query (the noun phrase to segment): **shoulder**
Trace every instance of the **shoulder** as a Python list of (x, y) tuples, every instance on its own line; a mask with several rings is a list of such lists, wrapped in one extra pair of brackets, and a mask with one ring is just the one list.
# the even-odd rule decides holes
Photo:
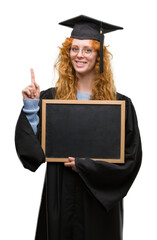
[(120, 100), (131, 101), (131, 99), (129, 97), (118, 92), (117, 93), (117, 100)]
[(41, 91), (40, 95), (40, 99), (54, 99), (55, 97), (55, 88), (49, 88), (49, 89), (42, 91)]
[(117, 100), (120, 100), (125, 101), (126, 105), (126, 109), (127, 108), (132, 105), (133, 105), (131, 99), (127, 96), (117, 92)]
[(125, 101), (126, 115), (131, 113), (136, 115), (135, 107), (134, 106), (132, 102), (131, 98), (130, 98), (127, 96), (120, 93), (117, 93), (117, 100), (120, 100)]

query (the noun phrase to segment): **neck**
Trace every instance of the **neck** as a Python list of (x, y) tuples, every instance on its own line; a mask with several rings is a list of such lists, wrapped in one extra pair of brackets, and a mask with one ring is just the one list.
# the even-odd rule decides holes
[(90, 94), (92, 93), (94, 78), (95, 80), (95, 74), (91, 73), (92, 74), (87, 73), (89, 74), (79, 74), (77, 73), (78, 83), (77, 90), (81, 92), (91, 93)]

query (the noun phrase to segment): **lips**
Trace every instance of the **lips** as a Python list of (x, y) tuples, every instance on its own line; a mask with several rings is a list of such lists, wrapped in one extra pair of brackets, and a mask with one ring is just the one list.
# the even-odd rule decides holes
[(87, 63), (84, 61), (79, 61), (75, 60), (76, 65), (79, 66), (83, 66)]

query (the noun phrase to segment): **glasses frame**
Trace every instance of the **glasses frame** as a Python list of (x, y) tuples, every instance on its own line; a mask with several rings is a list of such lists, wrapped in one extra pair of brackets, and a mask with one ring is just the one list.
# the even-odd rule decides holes
[[(78, 50), (77, 52), (72, 52), (73, 57), (74, 56), (77, 56), (79, 54), (80, 50), (81, 52), (84, 57), (88, 57), (92, 55), (93, 52), (96, 52), (96, 50), (90, 47), (86, 47), (82, 49), (79, 48), (79, 47), (75, 47), (79, 49)], [(92, 51), (89, 53), (85, 53), (86, 48), (87, 49), (91, 49)], [(69, 54), (71, 52), (73, 47), (71, 46), (69, 49)]]

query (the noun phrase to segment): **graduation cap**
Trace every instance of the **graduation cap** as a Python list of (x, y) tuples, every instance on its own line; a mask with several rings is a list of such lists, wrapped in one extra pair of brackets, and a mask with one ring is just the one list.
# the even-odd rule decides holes
[(82, 39), (87, 39), (96, 40), (100, 42), (100, 73), (104, 72), (103, 71), (103, 52), (104, 34), (117, 30), (122, 29), (124, 28), (107, 23), (94, 19), (84, 15), (81, 15), (59, 23), (61, 25), (69, 27), (73, 29), (71, 33), (71, 38)]

